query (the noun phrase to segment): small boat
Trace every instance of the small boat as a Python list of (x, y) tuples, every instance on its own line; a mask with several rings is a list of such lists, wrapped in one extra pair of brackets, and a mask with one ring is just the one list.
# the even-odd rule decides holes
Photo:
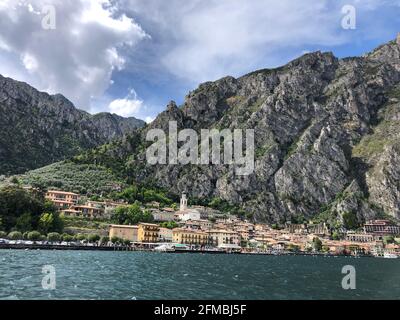
[(158, 247), (154, 248), (154, 251), (161, 252), (173, 252), (175, 251), (174, 247), (171, 246), (166, 244), (162, 244), (164, 245), (156, 246)]
[(385, 252), (383, 256), (385, 258), (391, 259), (395, 259), (399, 257), (395, 254), (387, 252)]

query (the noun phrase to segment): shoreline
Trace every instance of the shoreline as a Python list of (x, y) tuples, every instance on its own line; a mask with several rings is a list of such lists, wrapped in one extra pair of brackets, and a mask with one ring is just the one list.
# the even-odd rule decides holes
[(138, 248), (134, 247), (104, 246), (93, 246), (77, 245), (73, 246), (67, 245), (54, 245), (48, 244), (44, 245), (38, 244), (0, 244), (0, 250), (25, 250), (66, 251), (116, 251), (123, 252), (121, 251), (134, 252), (145, 252), (181, 254), (183, 253), (192, 254), (223, 254), (234, 255), (257, 256), (310, 256), (333, 257), (346, 257), (359, 258), (363, 257), (368, 258), (374, 258), (374, 256), (368, 255), (360, 255), (356, 256), (352, 255), (342, 255), (332, 254), (300, 252), (284, 252), (280, 253), (260, 252), (235, 252), (211, 250), (186, 250), (164, 251), (160, 251), (156, 252), (151, 249)]

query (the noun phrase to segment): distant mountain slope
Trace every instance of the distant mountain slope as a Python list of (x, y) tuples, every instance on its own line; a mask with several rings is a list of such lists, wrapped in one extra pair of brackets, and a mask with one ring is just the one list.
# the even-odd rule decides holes
[[(219, 197), (254, 214), (255, 220), (282, 222), (301, 217), (323, 220), (337, 226), (348, 221), (361, 223), (370, 218), (388, 215), (400, 219), (400, 36), (396, 39), (361, 57), (338, 59), (331, 53), (318, 52), (307, 54), (280, 68), (257, 71), (239, 78), (227, 77), (217, 81), (203, 84), (187, 96), (184, 104), (180, 108), (173, 102), (150, 125), (126, 138), (86, 152), (73, 159), (76, 164), (94, 164), (106, 167), (129, 181), (155, 184), (178, 194), (186, 190), (191, 197), (208, 198)], [(148, 129), (159, 128), (167, 131), (170, 120), (177, 121), (179, 129), (190, 128), (197, 130), (208, 128), (247, 128), (255, 130), (256, 161), (254, 173), (248, 176), (235, 176), (233, 166), (169, 165), (150, 166), (146, 161), (145, 153), (146, 147), (145, 136)]]
[(103, 113), (92, 115), (84, 111), (76, 109), (72, 103), (61, 95), (51, 95), (38, 91), (30, 85), (0, 76), (0, 174), (9, 174), (20, 173), (30, 169), (35, 169), (77, 154), (87, 149), (101, 145), (114, 139), (122, 137), (124, 134), (143, 126), (144, 122), (134, 118), (123, 118), (113, 114)]

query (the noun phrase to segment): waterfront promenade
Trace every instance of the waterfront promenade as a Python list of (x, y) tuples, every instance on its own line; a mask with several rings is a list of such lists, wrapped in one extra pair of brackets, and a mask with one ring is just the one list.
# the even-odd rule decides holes
[[(234, 251), (201, 249), (179, 249), (171, 251), (156, 251), (150, 247), (128, 246), (99, 246), (77, 245), (46, 244), (45, 244), (0, 244), (0, 250), (45, 250), (49, 251), (53, 250), (60, 251), (117, 251), (146, 252), (169, 253), (205, 254), (222, 254), (247, 255), (267, 255), (272, 256), (289, 255), (312, 256), (345, 256), (343, 255), (337, 255), (329, 253), (309, 252), (292, 252), (284, 251), (280, 252), (262, 251)], [(365, 257), (371, 257), (371, 255), (361, 255)]]

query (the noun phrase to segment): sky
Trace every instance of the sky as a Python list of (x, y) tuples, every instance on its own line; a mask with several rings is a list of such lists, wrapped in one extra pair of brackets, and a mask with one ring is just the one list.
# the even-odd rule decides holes
[(376, 47), (395, 38), (400, 29), (400, 0), (192, 0), (0, 0), (0, 74), (29, 84), (42, 91), (63, 94), (79, 108), (92, 113), (110, 112), (125, 116), (133, 116), (149, 122), (165, 109), (171, 99), (182, 105), (187, 94), (202, 82), (216, 80), (228, 75), (238, 77), (258, 69), (278, 67), (305, 53), (318, 50), (331, 51), (338, 57), (362, 55)]

